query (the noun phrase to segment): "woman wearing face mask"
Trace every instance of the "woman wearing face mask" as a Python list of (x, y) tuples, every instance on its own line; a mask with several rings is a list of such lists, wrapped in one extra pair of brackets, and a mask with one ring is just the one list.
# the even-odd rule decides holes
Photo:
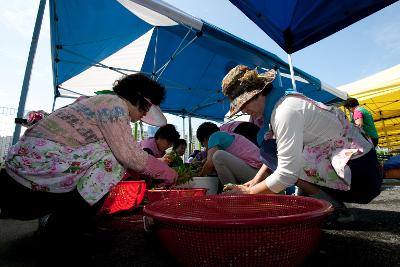
[(127, 168), (162, 181), (166, 185), (173, 184), (177, 178), (177, 173), (166, 165), (144, 151), (133, 138), (130, 123), (140, 120), (154, 125), (161, 126), (166, 124), (166, 120), (159, 107), (165, 96), (165, 88), (145, 75), (139, 73), (126, 76), (115, 82), (112, 92), (82, 99), (55, 111), (28, 129), (18, 142), (10, 148), (5, 160), (5, 168), (0, 171), (0, 216), (21, 219), (32, 219), (51, 213), (70, 218), (95, 214), (109, 190), (122, 179)]

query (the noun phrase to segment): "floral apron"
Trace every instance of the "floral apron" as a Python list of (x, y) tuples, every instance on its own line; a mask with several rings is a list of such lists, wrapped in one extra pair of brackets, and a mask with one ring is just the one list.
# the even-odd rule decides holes
[[(330, 107), (310, 99), (298, 93), (292, 93), (281, 98), (276, 105), (280, 103), (287, 97), (298, 97), (310, 102), (319, 108), (334, 114), (340, 122), (343, 128), (343, 132), (342, 136), (327, 141), (321, 144), (308, 144), (303, 146), (303, 166), (300, 171), (299, 179), (315, 184), (331, 188), (345, 191), (350, 190), (351, 180), (351, 172), (347, 164), (350, 159), (361, 156), (368, 152), (372, 147), (371, 143), (363, 137), (359, 129), (351, 125), (346, 116), (341, 110), (335, 107)], [(268, 140), (272, 139), (274, 135), (272, 131), (271, 125), (268, 126), (270, 130), (265, 133), (264, 140)]]
[(125, 171), (124, 167), (116, 160), (109, 147), (105, 141), (101, 141), (75, 148), (40, 138), (32, 137), (22, 137), (18, 143), (10, 148), (9, 152), (6, 158), (6, 168), (8, 173), (18, 182), (25, 186), (37, 191), (43, 191), (55, 193), (60, 193), (73, 191), (76, 187), (80, 194), (89, 204), (93, 205), (99, 200), (115, 185), (120, 181)]

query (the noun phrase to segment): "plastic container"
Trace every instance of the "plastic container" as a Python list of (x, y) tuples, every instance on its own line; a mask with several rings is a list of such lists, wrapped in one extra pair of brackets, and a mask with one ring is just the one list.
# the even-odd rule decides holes
[(191, 199), (185, 198), (168, 199), (147, 205), (143, 210), (146, 215), (154, 220), (154, 229), (165, 246), (181, 265), (188, 266), (297, 266), (317, 247), (321, 232), (320, 228), (323, 218), (331, 212), (332, 206), (327, 202), (311, 198), (281, 195), (214, 195), (212, 196), (204, 196)]
[(179, 189), (154, 189), (146, 190), (147, 196), (149, 203), (150, 203), (168, 198), (190, 197), (201, 196), (207, 195), (206, 194), (207, 189), (201, 188), (181, 188)]
[(139, 180), (141, 181), (121, 181), (110, 190), (109, 194), (105, 200), (99, 214), (110, 214), (135, 208), (142, 202), (146, 189), (146, 185), (145, 181)]
[(206, 188), (207, 190), (207, 195), (213, 195), (217, 194), (219, 181), (218, 177), (193, 177), (193, 180), (189, 182), (182, 185), (178, 186), (178, 188)]

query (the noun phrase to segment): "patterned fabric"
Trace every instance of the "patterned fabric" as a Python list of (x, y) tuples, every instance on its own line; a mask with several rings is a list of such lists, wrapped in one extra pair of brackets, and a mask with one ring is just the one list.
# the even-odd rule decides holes
[[(361, 156), (370, 150), (372, 146), (361, 134), (359, 129), (350, 124), (345, 115), (342, 111), (334, 107), (329, 107), (321, 103), (317, 102), (297, 93), (293, 93), (280, 99), (276, 105), (277, 106), (287, 97), (296, 97), (304, 99), (319, 108), (333, 113), (340, 122), (343, 128), (343, 136), (333, 138), (324, 143), (316, 145), (314, 144), (306, 144), (303, 148), (303, 166), (300, 173), (300, 179), (316, 184), (327, 187), (340, 190), (349, 190), (351, 183), (351, 173), (347, 163), (350, 159)], [(272, 131), (267, 131), (264, 136), (264, 140), (270, 140), (273, 136)]]
[(140, 142), (140, 147), (143, 149), (147, 148), (148, 149), (151, 151), (152, 151), (154, 157), (159, 158), (163, 157), (165, 153), (164, 151), (159, 150), (157, 144), (156, 145), (156, 140), (154, 137), (150, 137), (152, 138), (149, 138)]
[(92, 205), (102, 198), (111, 188), (120, 181), (125, 171), (124, 167), (117, 161), (107, 144), (103, 141), (98, 142), (75, 148), (59, 144), (42, 138), (28, 137), (24, 137), (14, 146), (12, 146), (6, 158), (6, 168), (8, 173), (19, 183), (36, 191), (42, 191), (60, 193), (73, 191), (77, 187), (78, 191), (87, 202)]
[(152, 159), (157, 160), (141, 149), (139, 145), (133, 138), (130, 123), (130, 118), (127, 105), (124, 100), (115, 95), (100, 95), (82, 98), (68, 106), (61, 108), (44, 118), (28, 129), (18, 143), (10, 148), (5, 164), (8, 172), (16, 181), (34, 190), (45, 191), (59, 193), (71, 191), (76, 187), (84, 199), (90, 204), (94, 204), (118, 182), (127, 168), (139, 172), (147, 173), (152, 177), (165, 180), (165, 183), (172, 183), (177, 177), (177, 173), (167, 166), (157, 166), (153, 169)]
[(231, 121), (233, 122), (229, 122), (224, 124), (219, 127), (220, 131), (231, 133), (234, 133), (234, 131), (238, 125), (242, 123), (242, 121)]
[(260, 151), (258, 147), (246, 138), (238, 134), (233, 134), (232, 134), (235, 138), (231, 145), (226, 149), (224, 150), (227, 152), (241, 159), (249, 165), (254, 168), (261, 168), (262, 164), (261, 160), (260, 159)]

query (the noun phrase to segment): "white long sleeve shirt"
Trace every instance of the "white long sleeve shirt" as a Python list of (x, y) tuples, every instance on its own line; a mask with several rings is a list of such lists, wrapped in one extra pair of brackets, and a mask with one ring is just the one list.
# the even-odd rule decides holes
[[(343, 135), (344, 130), (338, 118), (331, 112), (321, 109), (310, 102), (298, 97), (286, 97), (273, 111), (271, 117), (271, 126), (277, 142), (278, 160), (278, 165), (276, 171), (266, 179), (266, 184), (271, 191), (278, 192), (296, 183), (303, 165), (303, 158), (302, 154), (304, 145), (318, 145), (335, 138)], [(366, 148), (363, 153), (356, 157), (360, 157), (370, 150)]]

